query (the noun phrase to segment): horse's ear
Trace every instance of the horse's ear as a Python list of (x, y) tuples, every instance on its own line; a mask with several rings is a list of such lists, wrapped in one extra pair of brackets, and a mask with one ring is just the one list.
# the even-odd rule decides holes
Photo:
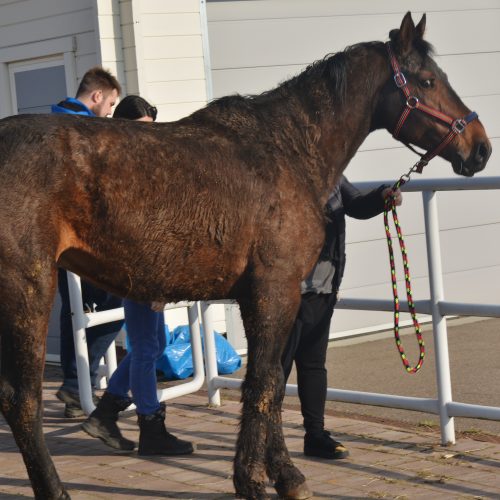
[[(395, 46), (396, 52), (403, 56), (407, 55), (412, 49), (413, 41), (416, 35), (416, 29), (410, 13), (411, 12), (407, 12), (403, 19), (399, 30), (392, 30), (390, 33), (390, 38), (393, 42)], [(425, 28), (425, 20), (423, 26)]]
[(422, 40), (425, 32), (426, 24), (426, 14), (424, 13), (420, 21), (415, 28), (416, 36)]

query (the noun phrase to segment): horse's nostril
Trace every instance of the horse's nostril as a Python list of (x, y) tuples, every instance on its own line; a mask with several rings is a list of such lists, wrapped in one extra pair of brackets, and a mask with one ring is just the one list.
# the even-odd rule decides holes
[(486, 162), (484, 161), (488, 159), (490, 153), (490, 149), (488, 145), (486, 143), (482, 142), (477, 145), (475, 155), (475, 160), (477, 163), (481, 163)]

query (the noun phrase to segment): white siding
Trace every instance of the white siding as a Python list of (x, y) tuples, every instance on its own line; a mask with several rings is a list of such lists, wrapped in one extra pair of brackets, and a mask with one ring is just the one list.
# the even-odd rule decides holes
[(103, 67), (111, 71), (118, 79), (123, 86), (122, 90), (124, 95), (127, 93), (127, 88), (124, 69), (123, 43), (121, 23), (120, 0), (97, 0), (96, 3), (95, 21), (96, 25), (96, 34), (99, 62)]
[[(453, 86), (469, 107), (477, 111), (492, 141), (494, 152), (487, 168), (480, 176), (500, 175), (500, 92), (498, 84), (500, 77), (500, 2), (496, 0), (478, 0), (473, 3), (465, 0), (401, 0), (357, 0), (282, 0), (208, 1), (207, 8), (214, 98), (233, 93), (259, 93), (298, 73), (313, 61), (361, 41), (386, 40), (391, 29), (399, 27), (403, 15), (410, 9), (417, 22), (423, 12), (427, 13), (427, 39), (435, 45), (438, 63), (446, 71)], [(494, 303), (500, 296), (500, 254), (494, 250), (500, 243), (500, 206), (496, 192), (462, 193), (443, 193), (439, 198), (445, 292), (447, 299)], [(343, 296), (390, 298), (389, 270), (382, 216), (369, 222), (348, 220), (347, 266), (342, 292)], [(416, 161), (415, 156), (384, 131), (377, 131), (368, 137), (346, 171), (350, 181), (396, 180)], [(419, 194), (407, 194), (399, 213), (407, 244), (416, 300), (428, 298), (426, 255), (421, 198)], [(391, 314), (343, 311), (338, 310), (332, 323), (335, 333), (391, 324)], [(437, 158), (425, 169), (424, 178), (453, 176), (450, 165)]]
[[(22, 0), (13, 2), (3, 2), (0, 6), (0, 49), (5, 55), (2, 59), (2, 63), (15, 62), (20, 47), (27, 47), (26, 58), (30, 57), (30, 51), (33, 50), (33, 57), (50, 56), (58, 54), (54, 53), (36, 54), (36, 48), (41, 42), (50, 41), (52, 46), (57, 47), (57, 41), (69, 37), (75, 37), (75, 54), (76, 80), (80, 79), (89, 67), (98, 63), (98, 56), (96, 46), (94, 0)], [(9, 58), (9, 51), (12, 51), (14, 59)], [(0, 113), (2, 104), (0, 102)]]
[(159, 121), (168, 121), (175, 120), (187, 115), (206, 104), (207, 98), (200, 16), (200, 0), (132, 0), (130, 18), (127, 23), (127, 29), (124, 33), (125, 60), (135, 60), (138, 71), (138, 89), (143, 96), (159, 108)]

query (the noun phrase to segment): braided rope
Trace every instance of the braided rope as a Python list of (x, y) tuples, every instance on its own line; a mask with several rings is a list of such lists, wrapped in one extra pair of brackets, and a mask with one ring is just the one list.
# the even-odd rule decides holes
[[(416, 373), (422, 366), (425, 354), (425, 347), (420, 325), (418, 321), (412, 295), (411, 281), (407, 253), (402, 232), (396, 210), (395, 199), (394, 192), (409, 179), (413, 169), (407, 175), (400, 178), (392, 188), (393, 194), (388, 196), (385, 201), (384, 218), (384, 223), (388, 247), (391, 272), (392, 288), (394, 300), (394, 333), (396, 345), (401, 357), (404, 367), (408, 373)], [(419, 347), (419, 359), (415, 367), (411, 366), (406, 356), (399, 333), (400, 306), (397, 287), (396, 270), (392, 241), (392, 237), (389, 226), (389, 212), (391, 212), (397, 233), (403, 264), (405, 277), (407, 298), (409, 310), (412, 318)]]

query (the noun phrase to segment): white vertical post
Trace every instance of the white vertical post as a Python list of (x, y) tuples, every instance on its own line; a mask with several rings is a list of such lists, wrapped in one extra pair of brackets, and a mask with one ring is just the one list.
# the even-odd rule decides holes
[(70, 303), (72, 319), (77, 371), (80, 400), (82, 409), (88, 416), (95, 408), (92, 398), (92, 392), (89, 367), (89, 363), (85, 329), (86, 323), (86, 318), (84, 314), (80, 278), (75, 274), (68, 271), (67, 274)]
[(204, 380), (203, 348), (202, 347), (201, 331), (199, 317), (198, 303), (195, 302), (188, 307), (188, 316), (189, 320), (190, 334), (193, 362), (193, 369), (194, 373), (192, 382), (199, 381), (201, 387)]
[(422, 191), (426, 233), (426, 239), (432, 315), (433, 323), (433, 331), (435, 346), (435, 357), (438, 397), (438, 405), (441, 429), (441, 440), (443, 445), (455, 444), (454, 418), (449, 416), (447, 405), (452, 402), (452, 395), (447, 335), (446, 318), (440, 313), (439, 304), (444, 298), (444, 290), (442, 277), (441, 254), (437, 202), (436, 193), (431, 191)]
[[(114, 340), (108, 348), (105, 354), (105, 364), (106, 374), (105, 376), (108, 382), (117, 367), (116, 344)], [(106, 385), (101, 388), (105, 389)]]
[(211, 310), (209, 302), (201, 302), (202, 320), (204, 332), (204, 349), (206, 372), (209, 400), (210, 406), (221, 406), (220, 390), (214, 387), (213, 380), (218, 374), (215, 339), (213, 325), (213, 307)]

